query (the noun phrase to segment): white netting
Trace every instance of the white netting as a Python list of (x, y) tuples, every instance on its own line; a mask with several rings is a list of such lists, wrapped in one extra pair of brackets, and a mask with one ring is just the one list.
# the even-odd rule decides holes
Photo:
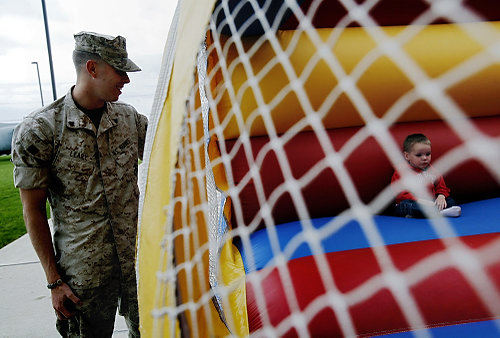
[[(393, 296), (410, 330), (429, 327), (429, 321), (414, 293), (419, 284), (436, 274), (451, 268), (456, 269), (473, 289), (486, 312), (494, 319), (500, 315), (499, 284), (489, 269), (499, 264), (500, 239), (496, 238), (478, 248), (465, 244), (449, 219), (434, 216), (433, 208), (423, 208), (431, 227), (445, 248), (423, 257), (404, 269), (398, 266), (375, 219), (375, 215), (386, 214), (394, 198), (394, 189), (408, 190), (418, 197), (432, 199), (427, 190), (419, 184), (402, 157), (400, 141), (395, 135), (400, 125), (422, 127), (428, 121), (442, 121), (447, 133), (456, 136), (458, 144), (444, 151), (432, 165), (445, 176), (458, 170), (468, 161), (476, 161), (493, 186), (485, 197), (498, 197), (500, 180), (500, 141), (498, 132), (488, 132), (474, 121), (487, 118), (494, 122), (500, 110), (463, 98), (464, 93), (500, 88), (490, 74), (497, 74), (500, 60), (500, 25), (487, 20), (489, 14), (465, 1), (418, 1), (412, 16), (397, 20), (398, 8), (381, 15), (386, 4), (398, 4), (387, 0), (358, 1), (338, 0), (336, 5), (344, 11), (330, 27), (324, 24), (326, 1), (219, 1), (207, 29), (207, 41), (200, 49), (195, 85), (187, 102), (176, 172), (172, 175), (176, 189), (169, 209), (164, 251), (167, 262), (158, 275), (166, 284), (176, 282), (176, 307), (167, 307), (158, 299), (154, 316), (179, 323), (184, 333), (194, 335), (219, 334), (217, 319), (233, 334), (242, 333), (236, 327), (254, 314), (242, 313), (232, 295), (241, 285), (241, 279), (228, 277), (222, 270), (239, 265), (222, 254), (225, 244), (238, 242), (238, 252), (245, 251), (246, 285), (252, 288), (260, 323), (254, 332), (266, 336), (281, 336), (293, 329), (300, 336), (310, 336), (310, 323), (326, 308), (332, 309), (342, 334), (349, 337), (361, 333), (351, 310), (385, 289)], [(359, 285), (345, 292), (338, 284), (322, 241), (346, 228), (352, 220), (357, 221), (381, 270)], [(380, 177), (386, 182), (367, 195), (352, 172), (364, 171), (368, 177), (379, 162), (350, 163), (369, 141), (382, 149), (386, 165), (399, 170), (404, 178), (391, 188), (390, 177)], [(308, 245), (324, 291), (304, 306), (288, 264), (294, 253), (304, 244)], [(336, 179), (343, 202), (331, 201), (332, 208), (315, 209), (308, 190), (327, 171)], [(291, 312), (277, 322), (272, 317), (263, 282), (276, 272), (285, 291), (283, 301)], [(291, 147), (306, 134), (321, 155), (311, 166), (298, 171)], [(263, 267), (257, 262), (251, 235), (266, 228), (272, 259)], [(300, 221), (301, 231), (282, 246), (277, 229), (281, 223)], [(454, 48), (465, 53), (457, 59), (449, 54), (449, 65), (428, 57)], [(440, 35), (453, 39), (437, 43), (447, 45), (442, 51), (426, 50), (437, 45), (426, 38)], [(312, 220), (319, 217), (331, 217), (322, 228), (315, 226)], [(343, 109), (355, 112), (355, 118), (340, 121)], [(393, 95), (379, 88), (386, 86), (388, 92), (399, 89), (391, 81), (398, 81), (405, 88)], [(334, 142), (340, 133), (347, 133), (340, 145)], [(277, 177), (278, 184), (270, 184), (268, 175)], [(159, 290), (158, 297), (174, 297)], [(238, 302), (248, 300), (243, 293)], [(419, 106), (425, 113), (414, 113)], [(482, 199), (480, 193), (470, 200)]]

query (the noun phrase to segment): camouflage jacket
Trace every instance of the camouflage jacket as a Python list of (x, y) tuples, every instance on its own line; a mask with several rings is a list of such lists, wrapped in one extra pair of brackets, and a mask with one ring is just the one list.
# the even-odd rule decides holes
[(27, 116), (14, 132), (12, 150), (12, 161), (14, 165), (14, 182), (16, 187), (26, 189), (42, 188), (47, 190), (49, 202), (51, 206), (54, 231), (53, 237), (58, 267), (65, 281), (74, 288), (86, 289), (99, 286), (118, 276), (114, 276), (113, 269), (120, 268), (122, 281), (126, 282), (135, 279), (135, 251), (139, 192), (137, 184), (138, 158), (142, 158), (147, 122), (146, 116), (141, 115), (131, 106), (120, 102), (108, 103), (97, 132), (89, 117), (76, 107), (70, 91), (66, 96)]

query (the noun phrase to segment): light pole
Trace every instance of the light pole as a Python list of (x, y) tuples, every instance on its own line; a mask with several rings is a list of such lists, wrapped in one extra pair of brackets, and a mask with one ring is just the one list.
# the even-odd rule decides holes
[(40, 94), (42, 104), (42, 108), (44, 106), (44, 102), (43, 97), (41, 84), (39, 70), (38, 62), (34, 61), (30, 63), (33, 64), (37, 65), (36, 66), (37, 71), (38, 79)]
[(56, 100), (57, 98), (55, 81), (53, 65), (52, 61), (52, 57), (50, 39), (49, 29), (48, 25), (46, 8), (45, 4), (45, 0), (41, 0), (45, 29), (47, 46), (49, 62), (51, 77), (52, 89), (53, 95), (53, 99)]

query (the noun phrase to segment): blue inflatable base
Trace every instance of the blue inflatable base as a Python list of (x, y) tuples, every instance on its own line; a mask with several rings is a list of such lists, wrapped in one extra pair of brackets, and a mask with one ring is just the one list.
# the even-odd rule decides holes
[[(427, 330), (430, 334), (431, 337), (440, 338), (462, 338), (481, 337), (485, 338), (490, 337), (500, 337), (500, 320), (488, 320), (486, 321), (481, 321), (461, 324), (439, 327), (431, 328)], [(406, 332), (384, 335), (381, 337), (396, 338), (406, 338), (415, 337), (420, 330), (416, 330), (411, 332)]]
[[(435, 228), (429, 219), (413, 219), (378, 215), (373, 217), (377, 229), (385, 245), (404, 243), (442, 238), (449, 236), (466, 236), (500, 232), (500, 198), (472, 202), (462, 205), (462, 217), (445, 219), (454, 231), (442, 237), (436, 233)], [(322, 250), (326, 253), (370, 247), (369, 242), (359, 223), (353, 220), (344, 225), (340, 229), (321, 241)], [(253, 233), (250, 237), (255, 266), (251, 268), (245, 250), (241, 242), (235, 240), (235, 244), (238, 248), (242, 256), (246, 273), (263, 268), (272, 263), (274, 255), (270, 244), (268, 229), (263, 229)], [(278, 225), (275, 227), (279, 241), (282, 252), (289, 242), (296, 236), (302, 233), (302, 223), (297, 221)], [(304, 241), (293, 253), (288, 260), (312, 255), (310, 246)], [(333, 218), (322, 218), (310, 220), (314, 227), (320, 229), (328, 225)]]

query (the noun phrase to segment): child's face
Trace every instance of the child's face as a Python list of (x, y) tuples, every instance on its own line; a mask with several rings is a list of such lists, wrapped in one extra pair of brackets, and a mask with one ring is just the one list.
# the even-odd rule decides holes
[(404, 152), (404, 157), (412, 166), (422, 170), (425, 170), (429, 165), (431, 161), (431, 145), (424, 143), (415, 143), (412, 147), (411, 152)]

